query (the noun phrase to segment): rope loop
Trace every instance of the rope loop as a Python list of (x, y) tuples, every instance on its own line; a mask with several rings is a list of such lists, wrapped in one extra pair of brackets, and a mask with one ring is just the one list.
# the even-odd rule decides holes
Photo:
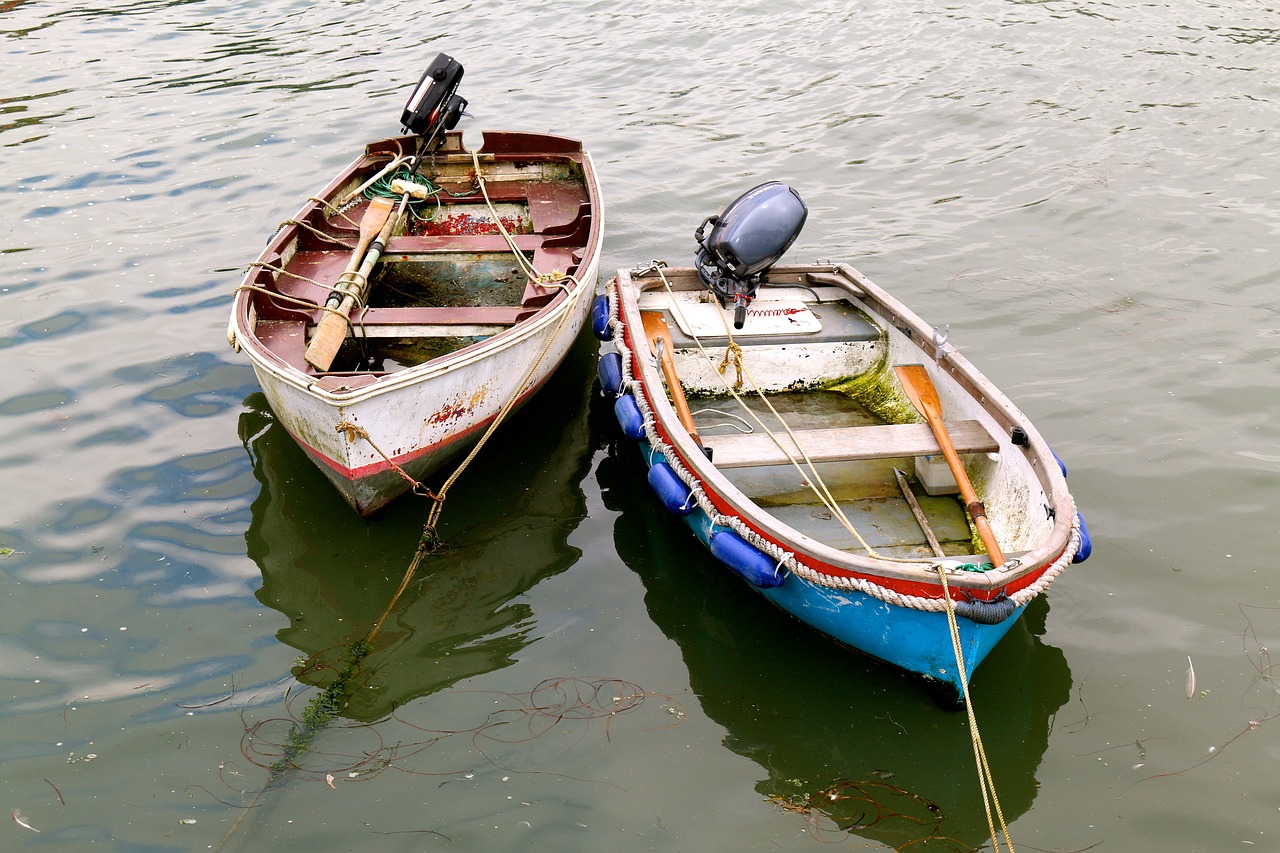
[(363, 439), (369, 442), (369, 436), (367, 432), (363, 427), (345, 420), (335, 425), (335, 431), (344, 435), (349, 443), (354, 443), (358, 439)]
[(732, 386), (734, 391), (741, 391), (743, 384), (744, 367), (742, 347), (735, 341), (731, 340), (726, 348), (722, 359), (717, 369), (720, 375), (724, 376), (731, 363), (736, 372), (736, 378)]

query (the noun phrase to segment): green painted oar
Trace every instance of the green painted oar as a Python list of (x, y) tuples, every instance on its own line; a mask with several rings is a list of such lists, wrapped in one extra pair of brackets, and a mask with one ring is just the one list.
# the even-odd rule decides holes
[(985, 508), (978, 498), (943, 422), (938, 394), (923, 364), (895, 366), (895, 371), (909, 399), (929, 424), (940, 446), (950, 469), (956, 480), (967, 509), (995, 567), (1003, 566), (1005, 559), (988, 521)]

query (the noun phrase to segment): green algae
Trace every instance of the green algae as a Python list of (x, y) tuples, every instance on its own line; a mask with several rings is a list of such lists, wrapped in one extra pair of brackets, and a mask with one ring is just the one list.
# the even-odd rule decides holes
[(913, 406), (894, 377), (886, 354), (871, 368), (858, 375), (836, 379), (822, 384), (823, 389), (839, 392), (884, 422), (891, 424), (913, 423), (920, 420)]
[(371, 644), (364, 639), (351, 644), (346, 651), (347, 663), (343, 666), (335, 680), (309, 700), (300, 717), (291, 727), (285, 739), (282, 757), (269, 767), (274, 774), (279, 774), (296, 765), (297, 759), (308, 751), (316, 734), (339, 717), (350, 699), (351, 692), (361, 671), (363, 662), (372, 650)]

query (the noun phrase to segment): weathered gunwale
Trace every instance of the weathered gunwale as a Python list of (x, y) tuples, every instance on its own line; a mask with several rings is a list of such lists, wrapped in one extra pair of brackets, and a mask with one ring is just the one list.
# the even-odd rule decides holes
[[(442, 373), (463, 369), (487, 357), (493, 349), (516, 345), (556, 322), (575, 294), (531, 285), (524, 303), (514, 312), (490, 312), (483, 318), (467, 306), (367, 309), (352, 321), (372, 320), (374, 325), (450, 325), (463, 323), (504, 327), (485, 340), (408, 369), (384, 375), (331, 372), (346, 377), (346, 382), (323, 382), (329, 372), (319, 373), (300, 356), (305, 345), (284, 350), (268, 327), (272, 321), (303, 323), (308, 329), (322, 316), (319, 308), (303, 310), (273, 301), (248, 287), (277, 288), (291, 298), (322, 302), (329, 290), (304, 282), (293, 282), (285, 288), (267, 266), (284, 268), (294, 260), (306, 232), (295, 223), (315, 218), (322, 207), (321, 201), (339, 197), (392, 160), (412, 153), (417, 137), (395, 137), (367, 144), (365, 150), (275, 234), (245, 276), (235, 302), (232, 321), (236, 343), (256, 356), (255, 362), (279, 379), (338, 407), (420, 383)], [(498, 203), (528, 198), (528, 191), (514, 186), (514, 177), (530, 178), (532, 165), (544, 162), (572, 167), (580, 177), (588, 206), (578, 217), (587, 227), (576, 232), (554, 222), (543, 234), (515, 235), (516, 244), (539, 260), (540, 250), (563, 260), (566, 249), (573, 253), (572, 270), (597, 267), (602, 231), (602, 200), (590, 157), (578, 141), (544, 134), (486, 131), (477, 154), (481, 163), (508, 170), (488, 193)], [(389, 264), (436, 251), (498, 253), (509, 249), (499, 234), (392, 236), (383, 257)], [(450, 132), (435, 168), (463, 183), (474, 166), (459, 132)], [(350, 252), (326, 251), (318, 269), (305, 269), (311, 279), (335, 281)], [(334, 226), (334, 235), (352, 239), (357, 228)], [(475, 192), (457, 203), (480, 204), (481, 196)]]
[[(543, 273), (557, 269), (571, 276), (547, 285), (525, 282), (518, 304), (377, 305), (352, 314), (358, 335), (367, 322), (377, 338), (448, 337), (461, 339), (461, 347), (423, 362), (403, 364), (392, 370), (315, 370), (303, 359), (308, 329), (320, 318), (322, 302), (350, 254), (350, 248), (325, 252), (324, 239), (295, 223), (302, 222), (353, 244), (361, 201), (343, 226), (321, 216), (322, 203), (357, 188), (385, 164), (413, 151), (417, 137), (397, 137), (373, 143), (275, 234), (246, 274), (232, 306), (229, 342), (246, 353), (280, 422), (359, 513), (370, 514), (473, 444), (509, 401), (517, 407), (540, 389), (560, 364), (583, 325), (597, 281), (603, 229), (603, 201), (591, 158), (579, 141), (551, 135), (489, 131), (476, 155), (486, 173), (486, 187), (505, 222), (504, 208), (521, 207), (516, 247)], [(460, 233), (454, 241), (437, 234), (394, 235), (383, 258), (391, 265), (443, 253), (492, 257), (511, 252), (500, 236)], [(459, 132), (451, 132), (434, 164), (438, 176), (456, 191), (473, 184), (474, 161)], [(289, 265), (316, 283), (293, 281), (276, 289), (311, 304), (302, 307), (263, 293), (289, 277), (276, 271)], [(558, 184), (554, 188), (529, 190), (540, 175)], [(565, 176), (573, 176), (581, 188), (565, 190)], [(479, 208), (481, 198), (473, 189), (466, 202)]]
[[(837, 285), (891, 334), (918, 352), (918, 361), (935, 362), (948, 379), (979, 404), (1001, 433), (1000, 453), (1021, 453), (1048, 499), (1055, 516), (1049, 536), (1004, 567), (982, 573), (953, 573), (948, 582), (976, 599), (988, 600), (1031, 586), (1069, 546), (1075, 511), (1073, 502), (1051, 451), (1028, 419), (966, 359), (950, 347), (937, 348), (932, 327), (852, 267), (841, 265), (775, 266), (768, 275), (772, 283)], [(654, 416), (656, 430), (690, 472), (705, 484), (707, 497), (720, 513), (739, 517), (752, 531), (790, 553), (813, 570), (836, 577), (863, 578), (908, 595), (936, 598), (941, 596), (939, 579), (931, 563), (912, 564), (869, 557), (835, 549), (785, 525), (740, 491), (704, 454), (679, 423), (675, 410), (664, 394), (650, 391), (665, 387), (655, 365), (646, 358), (634, 358), (631, 363)], [(630, 271), (619, 270), (616, 280), (626, 343), (635, 352), (647, 352), (647, 343), (633, 331), (641, 328), (639, 292), (663, 286), (659, 276), (633, 277)], [(671, 269), (663, 271), (673, 290), (695, 290), (702, 287), (693, 269)], [(1028, 442), (1019, 448), (1008, 437), (1014, 425), (1023, 428)]]

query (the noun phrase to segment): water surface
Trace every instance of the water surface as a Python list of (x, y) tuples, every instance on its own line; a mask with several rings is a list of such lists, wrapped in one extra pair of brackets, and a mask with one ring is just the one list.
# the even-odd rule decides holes
[[(1063, 458), (1095, 539), (1094, 558), (1064, 575), (974, 677), (974, 703), (1017, 848), (1212, 851), (1279, 847), (1277, 701), (1268, 652), (1280, 631), (1273, 559), (1280, 429), (1274, 424), (1280, 181), (1276, 145), (1280, 19), (1268, 4), (1007, 2), (897, 4), (839, 3), (434, 3), (273, 0), (138, 0), (94, 6), (0, 3), (5, 90), (0, 95), (0, 472), (0, 651), (0, 801), (41, 833), (8, 824), (5, 849), (628, 850), (978, 849), (987, 834), (965, 720), (892, 671), (834, 647), (772, 611), (695, 549), (686, 531), (656, 509), (593, 388), (593, 344), (585, 337), (548, 392), (509, 423), (449, 496), (443, 530), (453, 550), (427, 565), (392, 616), (347, 719), (319, 735), (300, 770), (256, 799), (289, 725), (315, 693), (291, 674), (322, 686), (399, 585), (428, 507), (402, 500), (371, 522), (356, 520), (273, 420), (246, 362), (223, 342), (231, 290), (268, 235), (368, 140), (396, 133), (403, 99), (437, 50), (463, 62), (469, 139), (485, 127), (561, 132), (588, 144), (607, 193), (605, 268), (692, 259), (692, 230), (747, 187), (774, 178), (798, 187), (812, 213), (788, 260), (847, 259), (909, 303), (1019, 403)], [(1187, 656), (1198, 674), (1193, 699), (1186, 696)]]

